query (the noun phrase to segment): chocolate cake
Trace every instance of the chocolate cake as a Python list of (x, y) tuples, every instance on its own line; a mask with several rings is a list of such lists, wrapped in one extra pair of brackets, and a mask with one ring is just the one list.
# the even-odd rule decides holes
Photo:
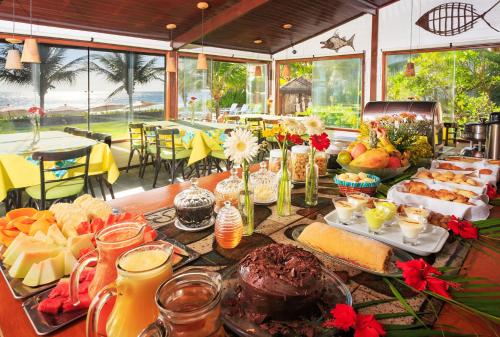
[(259, 320), (270, 318), (278, 320), (290, 320), (305, 313), (314, 306), (318, 299), (321, 286), (320, 278), (322, 273), (320, 261), (312, 254), (292, 245), (272, 244), (254, 250), (245, 257), (241, 262), (238, 270), (241, 288), (240, 301), (245, 310), (254, 313)]

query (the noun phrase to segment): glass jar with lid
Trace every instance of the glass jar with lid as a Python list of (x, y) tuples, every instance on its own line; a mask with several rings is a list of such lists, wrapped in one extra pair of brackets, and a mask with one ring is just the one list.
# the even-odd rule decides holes
[[(280, 149), (272, 149), (269, 155), (269, 159), (268, 170), (274, 173), (278, 173), (281, 168), (282, 156), (282, 150)], [(291, 167), (291, 160), (287, 160), (289, 168)], [(290, 159), (290, 152), (287, 152), (288, 159)]]
[(174, 206), (176, 214), (176, 218), (175, 225), (180, 229), (193, 231), (203, 229), (211, 226), (215, 223), (214, 213), (215, 197), (213, 193), (205, 189), (198, 187), (198, 178), (191, 178), (191, 187), (177, 194), (174, 200)]
[(328, 161), (327, 160), (327, 156), (326, 152), (316, 152), (315, 155), (315, 160), (314, 158), (315, 163), (318, 167), (318, 176), (325, 176), (327, 173), (327, 165)]
[(291, 148), (291, 159), (292, 165), (291, 163), (292, 182), (305, 182), (306, 166), (308, 162), (309, 158), (309, 154), (310, 148), (305, 145), (296, 145)]
[(220, 208), (216, 218), (214, 234), (216, 240), (219, 246), (225, 249), (231, 249), (237, 247), (241, 241), (243, 234), (243, 223), (242, 218), (238, 209), (231, 205), (231, 202), (225, 200), (224, 207)]
[(237, 175), (237, 168), (232, 168), (230, 172), (231, 173), (230, 177), (221, 181), (216, 185), (215, 192), (215, 212), (218, 212), (220, 208), (224, 206), (225, 201), (229, 201), (233, 207), (238, 208), (239, 199), (239, 195), (242, 188), (242, 181)]
[(250, 185), (252, 186), (254, 197), (254, 202), (261, 204), (269, 204), (275, 202), (277, 198), (277, 177), (275, 173), (268, 170), (266, 166), (266, 162), (260, 162), (260, 170), (250, 175)]

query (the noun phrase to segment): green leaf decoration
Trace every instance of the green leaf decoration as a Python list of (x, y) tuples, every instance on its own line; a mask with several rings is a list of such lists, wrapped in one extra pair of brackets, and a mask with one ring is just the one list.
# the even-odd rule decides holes
[(356, 310), (363, 308), (386, 303), (393, 302), (397, 300), (396, 298), (389, 298), (391, 299), (386, 299), (374, 300), (356, 304), (353, 304), (353, 308)]
[(423, 325), (426, 326), (425, 324), (410, 305), (408, 303), (398, 290), (392, 283), (390, 280), (384, 277), (383, 279), (384, 281), (389, 287), (391, 291), (401, 304), (407, 311), (409, 313)]

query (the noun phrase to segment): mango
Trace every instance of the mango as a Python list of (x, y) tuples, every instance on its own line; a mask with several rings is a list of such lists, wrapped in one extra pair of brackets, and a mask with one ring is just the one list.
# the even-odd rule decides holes
[(350, 166), (365, 168), (371, 168), (375, 169), (378, 168), (384, 168), (388, 165), (389, 161), (389, 155), (384, 149), (376, 148), (375, 149), (371, 149), (361, 154), (356, 158), (350, 162)]

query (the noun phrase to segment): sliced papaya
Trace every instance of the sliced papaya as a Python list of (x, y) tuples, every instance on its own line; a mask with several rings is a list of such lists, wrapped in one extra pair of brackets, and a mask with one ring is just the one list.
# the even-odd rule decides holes
[(4, 218), (0, 218), (0, 229), (4, 229), (7, 225), (9, 221), (8, 221)]
[(45, 234), (47, 234), (48, 228), (50, 227), (51, 223), (44, 219), (40, 219), (31, 224), (29, 231), (29, 235), (32, 236), (38, 231), (42, 231)]
[(7, 211), (6, 217), (9, 221), (19, 217), (22, 216), (32, 217), (34, 215), (39, 211), (33, 208), (19, 208), (17, 209), (12, 210), (8, 212)]
[(0, 230), (0, 240), (4, 245), (8, 247), (17, 236), (18, 234), (19, 236), (20, 231), (14, 228), (15, 229), (4, 229)]

